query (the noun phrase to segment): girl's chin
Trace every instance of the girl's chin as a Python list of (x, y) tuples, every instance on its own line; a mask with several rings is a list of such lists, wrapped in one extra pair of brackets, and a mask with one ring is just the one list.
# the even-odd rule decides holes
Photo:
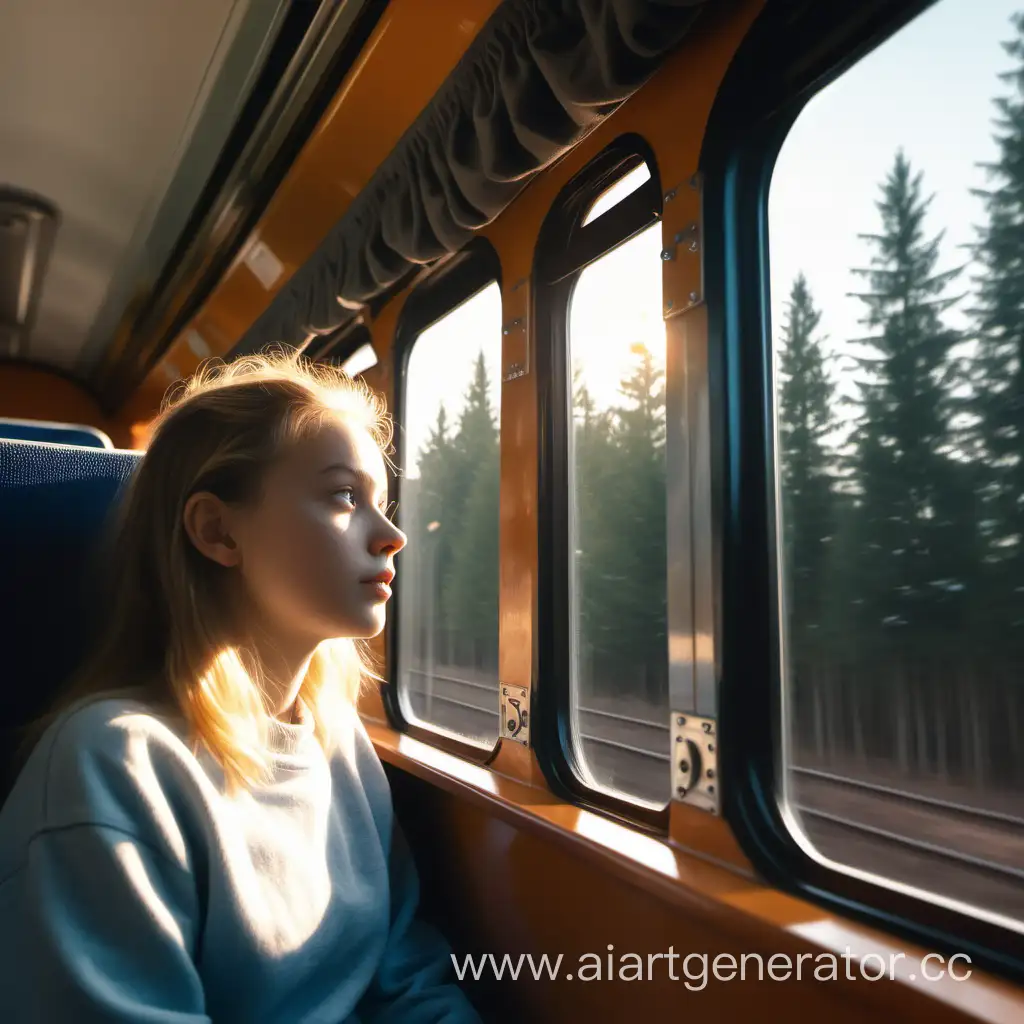
[(385, 625), (386, 619), (386, 611), (383, 603), (369, 605), (360, 610), (348, 620), (341, 635), (354, 639), (372, 639), (381, 633)]

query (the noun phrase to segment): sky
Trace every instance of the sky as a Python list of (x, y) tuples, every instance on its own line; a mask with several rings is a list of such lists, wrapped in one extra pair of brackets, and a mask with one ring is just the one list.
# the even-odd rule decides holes
[[(1012, 36), (1010, 17), (1024, 0), (941, 0), (815, 96), (798, 118), (780, 152), (768, 194), (773, 333), (777, 338), (793, 278), (803, 270), (822, 317), (820, 331), (832, 351), (862, 334), (860, 302), (846, 295), (863, 284), (850, 268), (867, 266), (871, 249), (857, 234), (878, 229), (877, 190), (901, 145), (914, 168), (924, 171), (924, 194), (935, 194), (926, 222), (928, 237), (945, 230), (939, 269), (951, 268), (968, 260), (962, 246), (971, 240), (984, 210), (969, 189), (988, 183), (979, 163), (996, 155), (992, 137), (993, 97), (1006, 91), (997, 74), (1013, 65), (1000, 43)], [(665, 348), (661, 292), (660, 225), (654, 226), (583, 271), (570, 305), (570, 347), (593, 397), (602, 405), (614, 403), (619, 380), (629, 369), (629, 345), (642, 340), (663, 365)], [(406, 452), (418, 452), (428, 437), (442, 400), (454, 420), (470, 381), (477, 352), (483, 349), (491, 382), (493, 408), (500, 407), (501, 304), (497, 286), (492, 284), (422, 333), (411, 351), (404, 423)], [(641, 183), (643, 171), (596, 199), (592, 220)], [(966, 273), (958, 287), (971, 284)]]
[[(923, 171), (923, 194), (934, 196), (924, 223), (927, 238), (946, 232), (940, 247), (939, 271), (970, 263), (964, 245), (975, 238), (974, 227), (983, 222), (983, 203), (969, 191), (990, 184), (979, 162), (993, 160), (998, 153), (992, 138), (993, 96), (1005, 94), (1007, 87), (996, 76), (1014, 65), (1000, 44), (1014, 35), (1009, 20), (1024, 0), (940, 0), (818, 94), (806, 105), (783, 145), (773, 174), (769, 196), (769, 224), (773, 333), (778, 338), (792, 281), (803, 270), (816, 305), (822, 312), (820, 331), (831, 351), (866, 332), (858, 322), (865, 305), (846, 293), (864, 289), (865, 279), (850, 272), (852, 267), (868, 267), (872, 249), (858, 234), (879, 229), (878, 190), (902, 145), (913, 171)], [(971, 287), (969, 267), (950, 289), (954, 295)], [(962, 324), (962, 317), (952, 311), (950, 325)]]
[(418, 476), (414, 461), (426, 443), (436, 422), (440, 403), (445, 403), (450, 431), (454, 433), (464, 397), (470, 385), (479, 353), (483, 351), (490, 384), (491, 405), (497, 419), (500, 415), (500, 363), (502, 311), (500, 289), (496, 282), (492, 282), (421, 333), (410, 349), (405, 380), (405, 411), (398, 429), (403, 431), (404, 473), (410, 477)]

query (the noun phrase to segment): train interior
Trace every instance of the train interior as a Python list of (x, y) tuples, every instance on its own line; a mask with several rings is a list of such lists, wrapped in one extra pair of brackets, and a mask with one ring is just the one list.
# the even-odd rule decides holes
[(206, 362), (286, 345), (361, 378), (385, 396), (396, 423), (394, 497), (408, 538), (378, 654), (386, 677), (359, 704), (423, 878), (423, 905), (457, 951), (466, 991), (488, 1021), (651, 1020), (696, 1012), (707, 1020), (1024, 1021), (1024, 380), (1024, 20), (1010, 0), (483, 0), (9, 0), (0, 6), (0, 630), (4, 669), (0, 737), (6, 751), (77, 664), (100, 609), (83, 607), (80, 583), (119, 488), (142, 455), (166, 389)]

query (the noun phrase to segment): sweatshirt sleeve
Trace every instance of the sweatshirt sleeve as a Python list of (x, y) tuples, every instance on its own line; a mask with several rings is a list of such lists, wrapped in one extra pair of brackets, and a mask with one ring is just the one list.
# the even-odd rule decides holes
[(481, 1019), (466, 996), (456, 983), (450, 948), (440, 934), (419, 917), (419, 881), (414, 862), (403, 833), (397, 823), (394, 824), (390, 855), (391, 921), (389, 936), (377, 972), (359, 1008), (360, 1019), (369, 1024), (481, 1024)]
[(181, 867), (129, 834), (107, 826), (75, 825), (41, 832), (30, 843), (24, 868), (0, 887), (0, 977), (5, 1020), (18, 1021), (133, 1022), (164, 1022), (168, 1024), (207, 1024), (202, 984), (191, 959), (195, 897), (192, 883)]

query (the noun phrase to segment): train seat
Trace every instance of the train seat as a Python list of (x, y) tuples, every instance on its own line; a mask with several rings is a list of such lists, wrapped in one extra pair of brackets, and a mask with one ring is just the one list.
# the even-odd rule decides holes
[(0, 680), (0, 800), (6, 795), (21, 729), (46, 709), (55, 692), (82, 659), (89, 634), (102, 610), (89, 606), (87, 585), (94, 569), (90, 562), (119, 489), (140, 459), (138, 453), (28, 441), (0, 440)]
[(108, 435), (94, 427), (86, 425), (0, 417), (0, 439), (39, 441), (94, 448), (112, 449), (114, 445)]

